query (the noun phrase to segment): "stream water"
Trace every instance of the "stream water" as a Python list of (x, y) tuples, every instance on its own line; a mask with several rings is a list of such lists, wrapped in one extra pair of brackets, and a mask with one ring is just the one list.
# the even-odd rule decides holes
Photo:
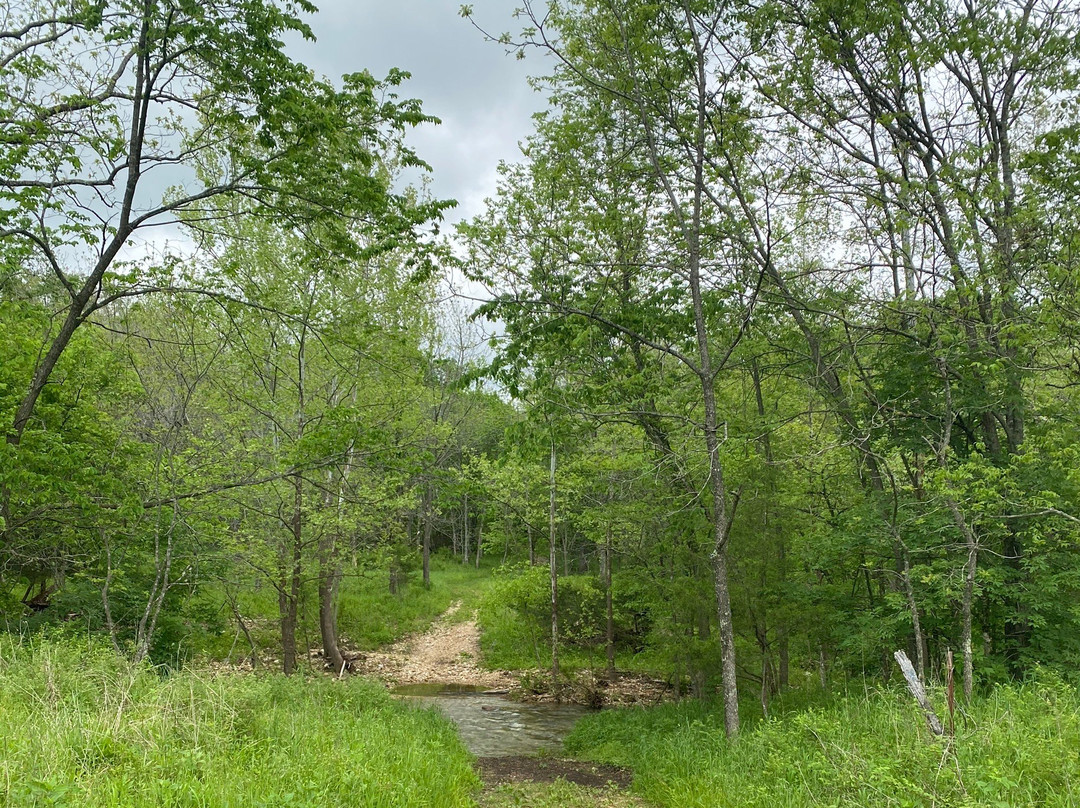
[(392, 692), (437, 707), (458, 726), (459, 734), (469, 751), (479, 757), (519, 755), (531, 755), (546, 749), (558, 751), (564, 738), (576, 722), (589, 709), (578, 705), (535, 704), (512, 701), (504, 696), (484, 693), (484, 688), (456, 685), (435, 684), (402, 685)]

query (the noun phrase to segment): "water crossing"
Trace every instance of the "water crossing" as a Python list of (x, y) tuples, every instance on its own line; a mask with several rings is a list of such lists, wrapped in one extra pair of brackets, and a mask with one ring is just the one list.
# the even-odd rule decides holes
[(392, 692), (436, 707), (457, 725), (460, 736), (470, 752), (479, 757), (533, 755), (543, 750), (558, 751), (563, 740), (578, 719), (589, 710), (585, 707), (571, 704), (523, 703), (512, 701), (503, 695), (486, 693), (482, 687), (445, 684), (413, 684), (398, 687)]

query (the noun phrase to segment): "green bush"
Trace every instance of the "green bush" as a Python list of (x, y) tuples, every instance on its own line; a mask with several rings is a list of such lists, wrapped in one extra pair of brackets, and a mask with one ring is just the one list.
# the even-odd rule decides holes
[[(480, 602), (479, 621), (482, 631), (481, 645), (485, 664), (492, 668), (513, 670), (548, 666), (551, 655), (550, 635), (551, 626), (550, 574), (547, 567), (521, 564), (497, 569), (489, 590)], [(590, 575), (559, 576), (558, 593), (560, 655), (567, 671), (603, 666), (606, 629), (606, 610), (604, 593), (598, 580)], [(648, 625), (645, 609), (634, 600), (635, 590), (619, 588), (618, 584), (612, 588), (616, 595), (613, 605), (616, 643), (620, 669), (640, 669), (640, 661), (633, 657), (643, 650), (643, 627)]]

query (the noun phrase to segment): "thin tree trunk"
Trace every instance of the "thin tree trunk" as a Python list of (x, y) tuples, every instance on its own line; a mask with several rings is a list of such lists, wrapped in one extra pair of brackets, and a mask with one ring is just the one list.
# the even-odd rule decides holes
[(611, 682), (615, 681), (616, 677), (612, 581), (612, 530), (610, 522), (607, 527), (604, 551), (604, 577), (606, 620), (606, 637), (607, 679)]
[(279, 609), (281, 620), (283, 674), (289, 675), (295, 672), (298, 652), (296, 637), (298, 622), (298, 607), (300, 592), (300, 579), (302, 567), (303, 517), (303, 478), (299, 475), (294, 475), (294, 510), (292, 520), (291, 545), (291, 569), (288, 560), (282, 564), (282, 577), (279, 590)]
[(920, 614), (915, 597), (913, 584), (911, 579), (910, 560), (906, 546), (901, 545), (903, 569), (902, 574), (902, 581), (912, 621), (916, 655), (916, 669), (921, 681), (926, 681), (925, 642), (921, 626)]
[(246, 622), (241, 614), (236, 594), (226, 586), (225, 591), (226, 597), (234, 618), (237, 622), (239, 631), (243, 633), (249, 645), (250, 651), (250, 660), (253, 670), (257, 669), (258, 665), (258, 648), (254, 641)]
[(974, 589), (977, 571), (978, 544), (973, 532), (967, 524), (959, 508), (951, 498), (947, 498), (947, 503), (965, 539), (968, 550), (968, 555), (965, 567), (965, 583), (962, 604), (962, 635), (961, 639), (963, 660), (963, 689), (965, 700), (970, 703), (973, 689), (973, 661), (972, 630)]
[(569, 576), (569, 533), (568, 526), (564, 523), (561, 527), (561, 547), (563, 566), (563, 576)]
[(706, 110), (710, 101), (710, 88), (706, 73), (707, 57), (690, 4), (684, 0), (683, 10), (693, 42), (695, 61), (695, 101), (694, 140), (690, 147), (693, 169), (689, 216), (685, 211), (686, 199), (672, 184), (672, 179), (662, 162), (649, 104), (643, 100), (635, 60), (629, 47), (625, 50), (635, 82), (633, 92), (643, 125), (651, 162), (657, 179), (663, 186), (686, 247), (686, 267), (690, 290), (698, 357), (697, 367), (692, 367), (699, 379), (703, 396), (705, 446), (708, 458), (713, 544), (711, 557), (721, 650), (722, 686), (725, 710), (725, 730), (728, 737), (736, 736), (739, 722), (734, 636), (726, 553), (729, 530), (725, 486), (719, 452), (718, 423), (713, 370), (701, 286), (701, 243), (703, 206), (706, 187), (704, 172), (708, 123)]
[(289, 595), (288, 578), (286, 572), (287, 566), (283, 564), (279, 593), (279, 610), (281, 630), (282, 652), (282, 672), (288, 676), (294, 672), (296, 665), (296, 608)]
[(552, 439), (550, 458), (549, 487), (550, 491), (549, 500), (549, 569), (550, 573), (551, 607), (552, 667), (553, 684), (556, 700), (559, 700), (559, 676), (560, 678), (558, 651), (558, 578), (556, 563), (556, 455), (554, 439)]
[(478, 531), (475, 558), (475, 567), (479, 570), (482, 553), (482, 537), (484, 525), (483, 516), (481, 515), (478, 519), (478, 526), (477, 524)]
[(172, 505), (170, 523), (165, 532), (165, 541), (164, 556), (162, 556), (160, 541), (160, 529), (155, 526), (155, 576), (146, 607), (137, 627), (135, 661), (141, 663), (148, 655), (159, 615), (171, 585), (170, 579), (173, 555), (175, 526), (178, 520), (178, 503), (174, 498)]
[(431, 480), (426, 482), (423, 504), (424, 523), (422, 545), (422, 569), (423, 585), (425, 589), (430, 589), (430, 558), (432, 527), (432, 501), (433, 497)]
[[(135, 85), (131, 96), (132, 110), (127, 144), (126, 165), (126, 181), (115, 232), (100, 254), (96, 263), (77, 292), (68, 284), (71, 301), (59, 330), (35, 369), (30, 385), (16, 410), (6, 438), (11, 446), (19, 445), (41, 394), (76, 331), (93, 311), (100, 297), (102, 280), (134, 230), (131, 220), (142, 169), (141, 164), (153, 95), (156, 91), (154, 84), (155, 77), (150, 62), (152, 56), (148, 45), (151, 25), (149, 14), (143, 14), (141, 21), (140, 36), (135, 61)], [(9, 492), (3, 490), (3, 505), (6, 512)]]
[(468, 494), (467, 491), (464, 495), (463, 518), (463, 561), (465, 564), (469, 563), (470, 542), (469, 527)]
[[(753, 357), (750, 366), (761, 433), (760, 443), (766, 464), (767, 472), (765, 488), (767, 502), (764, 514), (764, 530), (767, 539), (770, 533), (777, 536), (777, 550), (778, 574), (781, 590), (786, 587), (787, 560), (782, 526), (770, 506), (772, 501), (776, 496), (776, 488), (774, 478), (774, 459), (770, 432), (765, 423), (766, 412), (764, 404), (760, 369), (757, 357)], [(776, 629), (779, 660), (775, 684), (778, 690), (787, 689), (789, 682), (789, 652), (786, 626), (781, 622)]]
[(778, 687), (782, 690), (787, 689), (789, 685), (789, 643), (788, 634), (786, 628), (782, 626), (778, 629), (777, 637), (778, 645)]
[[(944, 501), (965, 544), (967, 555), (965, 566), (965, 583), (962, 601), (962, 635), (961, 640), (963, 660), (963, 688), (965, 700), (970, 702), (973, 686), (972, 616), (975, 584), (977, 572), (978, 541), (972, 528), (968, 523), (957, 501), (947, 492)], [(944, 401), (943, 425), (936, 451), (938, 465), (945, 472), (948, 467), (948, 454), (954, 417), (952, 405), (951, 384), (948, 369), (935, 327), (934, 334), (938, 350), (937, 362), (943, 383)]]

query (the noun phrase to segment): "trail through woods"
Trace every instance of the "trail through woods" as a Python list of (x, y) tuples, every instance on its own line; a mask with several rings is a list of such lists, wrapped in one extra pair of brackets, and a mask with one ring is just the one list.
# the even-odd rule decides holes
[(464, 619), (460, 616), (461, 604), (458, 600), (433, 623), (427, 631), (407, 637), (380, 651), (367, 653), (352, 660), (355, 671), (375, 676), (394, 684), (439, 683), (479, 686), (500, 690), (509, 689), (517, 680), (510, 672), (486, 670), (480, 667), (480, 631), (474, 614)]

